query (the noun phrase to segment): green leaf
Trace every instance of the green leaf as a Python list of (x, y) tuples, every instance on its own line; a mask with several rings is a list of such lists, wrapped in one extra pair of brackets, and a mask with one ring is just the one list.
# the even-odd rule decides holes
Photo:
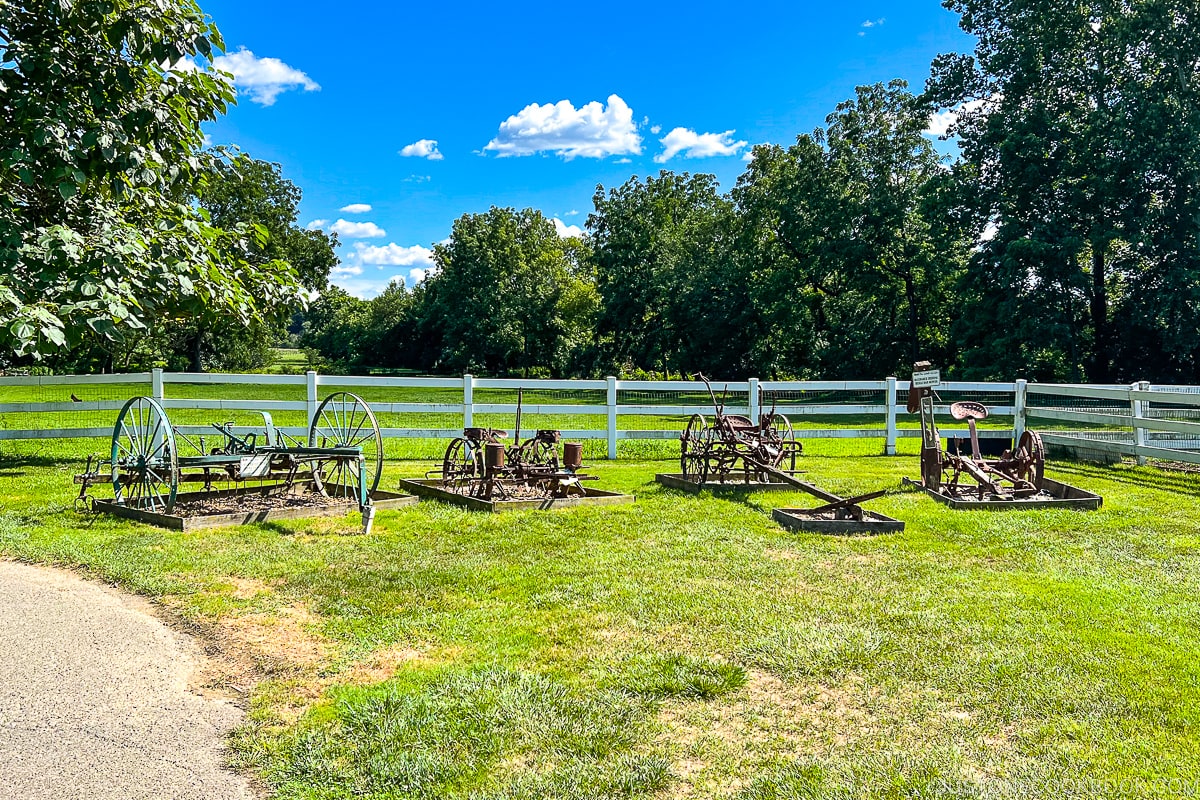
[(58, 191), (64, 200), (69, 200), (77, 194), (78, 188), (75, 183), (68, 181), (63, 181), (58, 184)]

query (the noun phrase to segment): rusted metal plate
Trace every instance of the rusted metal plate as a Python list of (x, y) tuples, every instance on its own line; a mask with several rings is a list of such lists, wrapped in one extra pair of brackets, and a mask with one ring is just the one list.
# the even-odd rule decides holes
[(852, 534), (877, 534), (902, 532), (905, 526), (903, 522), (872, 511), (863, 511), (863, 520), (845, 519), (828, 519), (813, 516), (811, 510), (795, 508), (773, 509), (773, 519), (787, 529), (818, 533), (847, 535)]
[(487, 500), (453, 492), (443, 488), (441, 480), (432, 479), (402, 479), (399, 483), (400, 490), (417, 495), (442, 500), (475, 510), (494, 512), (530, 510), (543, 510), (569, 508), (582, 506), (613, 505), (634, 502), (635, 496), (584, 487), (584, 496), (519, 500)]
[(1027, 499), (995, 500), (965, 500), (926, 488), (919, 482), (904, 478), (906, 485), (915, 486), (925, 491), (929, 496), (955, 510), (1025, 510), (1043, 508), (1064, 508), (1082, 510), (1096, 510), (1102, 506), (1102, 497), (1082, 489), (1048, 478), (1042, 478), (1041, 489), (1052, 497), (1039, 496)]
[[(297, 519), (345, 515), (358, 512), (357, 503), (333, 502), (323, 505), (310, 505), (292, 508), (260, 509), (249, 508), (235, 512), (189, 515), (159, 513), (116, 504), (112, 502), (98, 499), (93, 505), (96, 512), (146, 523), (173, 530), (187, 531), (208, 528)], [(177, 498), (177, 504), (231, 496), (242, 496), (252, 500), (254, 495), (270, 493), (278, 487), (266, 487), (262, 489), (231, 489), (208, 492), (181, 493)], [(395, 509), (419, 503), (419, 497), (380, 490), (376, 490), (371, 496), (375, 509)]]
[(765, 492), (774, 491), (798, 491), (796, 487), (777, 481), (764, 482), (758, 481), (747, 482), (743, 480), (731, 479), (725, 482), (711, 481), (700, 483), (689, 479), (681, 473), (660, 473), (655, 476), (657, 482), (667, 487), (697, 493), (704, 491), (715, 493)]

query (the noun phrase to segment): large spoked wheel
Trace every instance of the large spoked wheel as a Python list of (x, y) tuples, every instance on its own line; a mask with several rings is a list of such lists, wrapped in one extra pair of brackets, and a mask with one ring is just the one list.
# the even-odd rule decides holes
[(335, 448), (357, 448), (361, 450), (363, 462), (348, 458), (321, 459), (315, 462), (313, 469), (314, 485), (323, 495), (357, 499), (360, 485), (365, 485), (368, 498), (377, 489), (383, 465), (383, 444), (379, 425), (369, 406), (359, 396), (345, 392), (338, 392), (327, 397), (318, 408), (310, 427), (308, 447)]
[(1045, 449), (1040, 435), (1035, 432), (1027, 430), (1022, 433), (1018, 446), (1018, 457), (1021, 462), (1018, 478), (1029, 481), (1034, 487), (1041, 489), (1044, 476), (1045, 456)]
[(770, 427), (781, 450), (780, 461), (774, 466), (794, 472), (796, 468), (796, 458), (801, 450), (801, 446), (796, 440), (794, 430), (789, 420), (785, 415), (777, 413), (769, 416)]
[(707, 477), (707, 459), (710, 437), (710, 430), (704, 417), (699, 414), (695, 414), (690, 419), (681, 437), (681, 454), (680, 459), (681, 471), (685, 479), (702, 484)]
[(163, 513), (172, 511), (176, 502), (178, 487), (178, 459), (174, 432), (165, 412), (156, 400), (148, 397), (135, 397), (126, 402), (120, 412), (113, 431), (111, 459), (114, 494), (117, 503), (133, 508)]
[(481, 481), (484, 473), (483, 448), (465, 437), (457, 437), (450, 442), (444, 456), (442, 468), (442, 486), (451, 492), (473, 495), (475, 484)]

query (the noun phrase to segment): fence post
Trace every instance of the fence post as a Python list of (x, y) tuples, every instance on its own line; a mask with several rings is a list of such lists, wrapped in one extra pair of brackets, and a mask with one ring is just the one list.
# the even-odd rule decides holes
[(886, 380), (885, 398), (886, 416), (886, 430), (885, 455), (897, 455), (897, 425), (895, 408), (896, 400), (897, 378), (889, 375)]
[(153, 398), (160, 401), (165, 399), (163, 379), (163, 370), (160, 368), (154, 368), (151, 373), (152, 393)]
[(608, 459), (613, 460), (617, 459), (617, 401), (618, 397), (617, 390), (617, 378), (613, 376), (607, 376), (607, 435)]
[[(1139, 424), (1146, 415), (1145, 401), (1133, 398), (1132, 391), (1148, 391), (1150, 387), (1149, 382), (1142, 381), (1131, 384), (1131, 412), (1135, 447), (1142, 447), (1146, 446), (1146, 429)], [(1147, 457), (1139, 453), (1135, 455), (1137, 466), (1145, 466), (1147, 462)]]
[(473, 374), (464, 374), (463, 379), (463, 428), (474, 427), (473, 413), (474, 415), (474, 402), (473, 398), (474, 382)]
[(317, 388), (317, 372), (310, 370), (306, 372), (306, 394), (308, 425), (311, 429), (317, 410), (318, 405)]
[(1026, 430), (1027, 420), (1027, 380), (1019, 379), (1015, 382), (1014, 393), (1014, 419), (1013, 442), (1013, 451), (1015, 452), (1021, 437)]
[(761, 408), (759, 388), (759, 379), (755, 378), (750, 378), (748, 382), (749, 401), (748, 405), (749, 411), (749, 417), (753, 424), (758, 424), (760, 419), (761, 412)]

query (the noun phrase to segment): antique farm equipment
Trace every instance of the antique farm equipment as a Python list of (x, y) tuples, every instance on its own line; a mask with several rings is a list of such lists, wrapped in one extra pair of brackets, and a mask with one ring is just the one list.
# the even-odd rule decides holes
[[(302, 485), (331, 500), (355, 503), (363, 515), (364, 528), (369, 530), (373, 515), (372, 494), (376, 491), (382, 467), (383, 449), (379, 426), (369, 406), (357, 395), (341, 392), (328, 396), (318, 408), (310, 424), (306, 442), (276, 430), (269, 412), (260, 412), (263, 418), (262, 439), (256, 431), (240, 436), (231, 423), (209, 425), (215, 434), (191, 436), (170, 422), (160, 402), (150, 397), (134, 397), (123, 405), (113, 429), (109, 461), (89, 459), (85, 472), (74, 478), (82, 487), (77, 502), (87, 503), (91, 485), (111, 481), (116, 506), (169, 515), (179, 500), (213, 492), (218, 485), (270, 484), (277, 492), (291, 492)], [(200, 484), (202, 491), (180, 495), (182, 484)]]
[(440, 476), (441, 488), (456, 494), (486, 500), (516, 500), (586, 496), (582, 482), (597, 479), (582, 473), (582, 445), (577, 443), (562, 443), (562, 459), (557, 451), (562, 437), (558, 430), (542, 429), (523, 442), (520, 438), (523, 391), (519, 388), (514, 443), (507, 446), (502, 441), (507, 435), (505, 431), (490, 428), (470, 427), (464, 429), (463, 435), (452, 440), (447, 447), (440, 470), (431, 471), (426, 477)]
[(715, 482), (724, 483), (739, 479), (744, 484), (768, 482), (770, 474), (780, 472), (795, 473), (796, 457), (802, 453), (802, 444), (796, 440), (790, 423), (785, 415), (777, 413), (774, 405), (769, 413), (760, 415), (757, 425), (746, 417), (724, 413), (727, 389), (719, 402), (709, 380), (701, 374), (697, 378), (703, 381), (710, 395), (715, 413), (711, 423), (701, 414), (692, 415), (680, 438), (681, 447), (680, 464), (684, 479), (697, 483)]
[[(863, 509), (861, 503), (884, 496), (887, 491), (876, 491), (848, 498), (840, 497), (796, 477), (795, 461), (802, 450), (786, 417), (777, 413), (774, 405), (769, 413), (761, 415), (757, 426), (745, 417), (725, 413), (725, 395), (718, 401), (710, 381), (702, 375), (698, 375), (708, 389), (716, 413), (710, 426), (702, 415), (693, 415), (681, 437), (681, 464), (684, 479), (704, 486), (708, 481), (732, 487), (782, 484), (805, 492), (823, 501), (823, 505), (807, 509), (784, 509), (774, 517), (787, 527), (828, 532), (855, 532), (903, 529), (903, 523)], [(660, 482), (671, 486), (673, 476), (659, 476)]]
[(1097, 496), (1045, 477), (1045, 450), (1040, 435), (1030, 430), (1023, 431), (1013, 450), (1006, 449), (996, 460), (982, 457), (977, 422), (990, 416), (988, 409), (978, 402), (960, 401), (950, 405), (949, 411), (954, 420), (967, 422), (971, 452), (967, 454), (946, 451), (935, 418), (935, 387), (940, 385), (940, 373), (928, 362), (916, 362), (907, 403), (908, 413), (919, 413), (922, 431), (920, 484), (905, 478), (906, 483), (918, 485), (931, 495), (955, 508), (997, 508), (1051, 505), (1090, 508), (1099, 507), (1101, 499)]

